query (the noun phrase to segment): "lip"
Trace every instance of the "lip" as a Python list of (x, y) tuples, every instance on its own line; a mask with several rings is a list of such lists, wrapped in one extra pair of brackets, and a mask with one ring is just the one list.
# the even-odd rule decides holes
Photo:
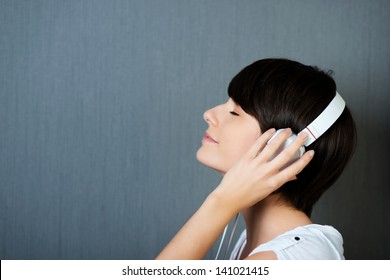
[(210, 136), (208, 132), (206, 130), (204, 137), (202, 138), (202, 142), (205, 142), (217, 144), (218, 142)]

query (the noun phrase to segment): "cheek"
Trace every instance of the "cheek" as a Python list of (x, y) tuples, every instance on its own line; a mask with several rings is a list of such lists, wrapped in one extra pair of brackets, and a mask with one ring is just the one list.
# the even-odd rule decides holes
[(245, 124), (235, 128), (234, 130), (229, 131), (229, 135), (226, 135), (226, 140), (221, 146), (225, 155), (226, 164), (227, 164), (229, 168), (241, 158), (252, 146), (256, 141), (260, 135), (260, 129), (256, 121), (251, 119), (251, 120), (246, 122)]
[(225, 164), (228, 169), (230, 169), (252, 146), (255, 142), (257, 138), (256, 139), (253, 135), (249, 135), (242, 137), (240, 137), (236, 135), (236, 137), (232, 139), (234, 140), (229, 142), (228, 142), (221, 146), (221, 149), (223, 149), (224, 159)]

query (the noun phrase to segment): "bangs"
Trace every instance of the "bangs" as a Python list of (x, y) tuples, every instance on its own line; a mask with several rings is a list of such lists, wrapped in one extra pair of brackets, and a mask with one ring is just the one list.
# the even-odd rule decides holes
[(261, 94), (262, 90), (261, 89), (262, 85), (261, 81), (263, 80), (261, 71), (256, 72), (251, 70), (250, 65), (241, 71), (233, 78), (229, 84), (228, 89), (228, 96), (237, 104), (247, 113), (252, 116), (256, 117), (258, 110), (257, 105), (263, 103), (260, 99)]

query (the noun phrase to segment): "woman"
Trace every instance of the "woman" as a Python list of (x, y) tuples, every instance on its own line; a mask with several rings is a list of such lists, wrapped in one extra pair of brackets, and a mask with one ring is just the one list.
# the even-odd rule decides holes
[[(229, 98), (227, 102), (205, 112), (204, 118), (209, 126), (197, 155), (199, 161), (224, 175), (220, 184), (207, 198), (199, 209), (175, 236), (156, 259), (200, 259), (204, 257), (230, 220), (240, 211), (243, 215), (246, 227), (232, 253), (231, 259), (344, 259), (341, 233), (332, 227), (314, 224), (310, 218), (313, 206), (324, 192), (333, 184), (340, 175), (354, 151), (356, 140), (356, 132), (354, 123), (348, 107), (341, 107), (339, 115), (321, 137), (306, 147), (306, 152), (298, 159), (292, 160), (302, 148), (312, 137), (305, 128), (336, 100), (336, 84), (329, 74), (322, 71), (317, 68), (286, 59), (264, 59), (247, 66), (233, 78), (228, 89)], [(279, 154), (277, 153), (288, 139), (292, 143)], [(273, 138), (276, 129), (286, 128)], [(298, 136), (294, 138), (289, 136), (299, 132)]]

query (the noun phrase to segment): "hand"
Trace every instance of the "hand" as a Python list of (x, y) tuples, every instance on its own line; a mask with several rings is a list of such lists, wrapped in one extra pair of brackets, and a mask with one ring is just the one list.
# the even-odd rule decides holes
[(226, 225), (236, 213), (251, 206), (266, 197), (278, 188), (288, 181), (295, 179), (295, 177), (310, 161), (313, 156), (313, 151), (306, 152), (302, 157), (292, 164), (287, 167), (282, 169), (304, 143), (306, 138), (305, 135), (301, 135), (294, 140), (290, 146), (272, 160), (273, 155), (278, 148), (291, 134), (291, 130), (286, 129), (278, 135), (267, 145), (268, 141), (276, 131), (273, 129), (264, 133), (249, 150), (225, 175), (220, 184), (190, 219), (174, 237), (157, 257), (157, 259), (201, 259), (209, 250), (223, 230)]
[(268, 144), (269, 139), (274, 135), (276, 129), (271, 129), (262, 134), (253, 146), (249, 150), (224, 176), (220, 184), (214, 191), (212, 195), (216, 196), (224, 202), (224, 205), (236, 213), (253, 205), (266, 197), (287, 182), (296, 179), (296, 175), (301, 172), (306, 165), (310, 162), (314, 154), (312, 150), (305, 153), (298, 160), (287, 167), (282, 169), (294, 156), (301, 146), (302, 147), (307, 138), (307, 133), (300, 133), (292, 143), (276, 157), (272, 160), (272, 156), (291, 134), (291, 129), (285, 129), (278, 135)]

